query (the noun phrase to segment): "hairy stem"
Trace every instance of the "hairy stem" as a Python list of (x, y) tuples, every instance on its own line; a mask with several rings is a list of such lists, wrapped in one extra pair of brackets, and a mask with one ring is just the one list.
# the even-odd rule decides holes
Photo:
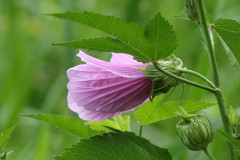
[(215, 159), (211, 153), (207, 150), (207, 148), (203, 150), (205, 154), (209, 157), (210, 160), (215, 160)]
[[(213, 71), (214, 82), (217, 88), (219, 88), (219, 79), (216, 61), (214, 50), (214, 46), (212, 41), (213, 41), (210, 36), (210, 33), (208, 28), (208, 24), (206, 20), (204, 7), (203, 2), (203, 0), (196, 0), (196, 4), (199, 18), (200, 22), (199, 24), (201, 28), (202, 34), (205, 40), (208, 51), (210, 57), (210, 61), (212, 65)], [(229, 122), (229, 118), (228, 118), (224, 104), (223, 98), (221, 93), (220, 89), (217, 89), (215, 93), (215, 94), (218, 104), (221, 116), (225, 131), (226, 132), (229, 134), (231, 134), (231, 126)], [(229, 142), (229, 146), (232, 160), (236, 159), (233, 151), (233, 147)]]
[[(227, 117), (226, 110), (224, 104), (224, 102), (221, 91), (219, 90), (217, 91), (216, 91), (215, 95), (218, 103), (219, 109), (221, 116), (225, 132), (231, 134), (232, 134), (231, 129), (231, 128), (228, 116)], [(234, 149), (231, 143), (229, 143), (230, 155), (231, 153), (232, 160), (236, 160), (236, 156), (233, 151)]]
[(210, 35), (207, 22), (205, 17), (205, 13), (203, 4), (202, 0), (196, 0), (197, 7), (198, 11), (199, 21), (200, 19), (200, 25), (203, 37), (204, 37), (210, 58), (210, 59), (212, 66), (213, 70), (213, 74), (214, 82), (217, 87), (219, 87), (219, 79), (217, 67), (215, 55), (214, 50), (214, 48)]
[(159, 67), (157, 63), (155, 62), (153, 62), (153, 64), (157, 70), (172, 78), (184, 83), (200, 88), (208, 91), (212, 93), (214, 93), (217, 91), (213, 88), (212, 88), (196, 83), (183, 78), (175, 75), (167, 71), (166, 71)]
[(183, 73), (187, 73), (197, 77), (201, 79), (205, 82), (212, 88), (216, 88), (216, 86), (208, 79), (204, 76), (197, 72), (191, 70), (185, 69), (181, 69), (180, 72)]

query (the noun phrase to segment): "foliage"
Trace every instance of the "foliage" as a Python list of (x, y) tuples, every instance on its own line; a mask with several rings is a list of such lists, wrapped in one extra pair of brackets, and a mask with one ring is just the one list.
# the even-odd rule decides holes
[(11, 128), (4, 131), (5, 132), (0, 133), (0, 151), (4, 149), (8, 142), (11, 136), (11, 134), (13, 131), (15, 127), (14, 125), (12, 128), (11, 126)]
[(80, 138), (87, 138), (95, 135), (99, 135), (103, 133), (103, 132), (92, 129), (84, 124), (84, 123), (74, 118), (62, 116), (56, 115), (47, 115), (40, 114), (36, 115), (24, 115), (24, 116), (36, 119), (43, 121), (44, 121), (53, 125), (64, 131), (66, 131)]
[(170, 155), (167, 150), (153, 145), (147, 140), (143, 138), (137, 136), (133, 133), (129, 132), (121, 132), (117, 130), (114, 130), (115, 133), (106, 133), (102, 136), (96, 136), (89, 139), (82, 140), (77, 144), (69, 148), (65, 149), (64, 153), (56, 158), (58, 160), (76, 160), (80, 159), (85, 160), (89, 160), (93, 159), (100, 160), (125, 160), (129, 159), (143, 160), (141, 159), (148, 160), (170, 160), (172, 159)]
[(100, 122), (86, 122), (84, 123), (88, 125), (92, 128), (98, 130), (107, 131), (111, 131), (108, 128), (108, 127), (120, 130), (121, 131), (128, 131), (132, 130), (130, 128), (130, 117), (129, 115), (125, 116), (120, 116), (122, 115), (118, 116), (117, 116), (113, 118), (114, 121), (107, 119)]
[(146, 26), (143, 27), (135, 23), (128, 23), (124, 20), (110, 16), (106, 16), (89, 12), (77, 13), (79, 12), (66, 12), (68, 13), (63, 13), (49, 14), (52, 16), (59, 18), (73, 21), (81, 23), (102, 31), (109, 34), (112, 37), (104, 37), (93, 39), (72, 42), (62, 43), (57, 44), (57, 45), (74, 47), (102, 51), (114, 52), (127, 53), (132, 55), (140, 61), (147, 62), (154, 62), (158, 60), (166, 57), (170, 55), (175, 49), (177, 45), (175, 34), (172, 29), (169, 23), (162, 17), (160, 13), (156, 14), (154, 18), (148, 22)]
[(216, 21), (215, 21), (213, 25), (213, 27), (216, 31), (223, 45), (227, 52), (232, 64), (235, 64), (239, 69), (240, 67), (239, 65), (240, 61), (240, 25), (237, 21), (229, 19), (220, 19)]
[[(140, 124), (141, 125), (149, 125), (149, 124), (163, 120), (177, 116), (180, 114), (181, 110), (178, 106), (179, 106), (179, 102), (178, 101), (174, 101), (162, 102), (162, 101), (164, 98), (164, 96), (158, 96), (152, 101), (154, 102), (149, 101), (141, 106), (141, 107), (135, 110), (134, 115)], [(214, 105), (215, 104), (209, 103), (201, 102), (193, 100), (183, 100), (181, 104), (181, 107), (187, 112), (191, 113), (195, 113), (202, 109), (205, 109)]]
[(239, 140), (235, 139), (230, 135), (220, 130), (217, 131), (225, 138), (226, 142), (227, 141), (233, 145), (236, 153), (240, 156), (240, 144)]

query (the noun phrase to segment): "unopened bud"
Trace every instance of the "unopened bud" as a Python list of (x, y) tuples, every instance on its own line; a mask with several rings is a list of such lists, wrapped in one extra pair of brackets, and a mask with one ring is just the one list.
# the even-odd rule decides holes
[(213, 138), (213, 131), (210, 123), (208, 119), (205, 115), (195, 114), (197, 115), (193, 115), (183, 118), (176, 126), (179, 136), (184, 145), (190, 149), (190, 150), (197, 151), (206, 149), (208, 145), (212, 142)]
[(186, 0), (186, 7), (187, 13), (191, 21), (196, 22), (194, 23), (199, 23), (199, 18), (196, 6), (196, 0)]

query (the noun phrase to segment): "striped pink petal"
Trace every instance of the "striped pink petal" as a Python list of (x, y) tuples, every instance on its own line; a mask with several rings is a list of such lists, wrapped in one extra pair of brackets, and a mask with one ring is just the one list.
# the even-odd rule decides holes
[(92, 57), (80, 51), (79, 55), (81, 59), (87, 63), (87, 64), (80, 65), (72, 68), (67, 71), (69, 82), (67, 86), (69, 91), (68, 96), (68, 105), (71, 110), (78, 113), (80, 118), (90, 121), (100, 121), (105, 119), (111, 117), (127, 112), (134, 109), (144, 102), (149, 96), (151, 89), (151, 81), (144, 77), (142, 71), (132, 68), (133, 67), (141, 67), (147, 65), (136, 61), (131, 56), (124, 54), (114, 54), (110, 62), (103, 61)]

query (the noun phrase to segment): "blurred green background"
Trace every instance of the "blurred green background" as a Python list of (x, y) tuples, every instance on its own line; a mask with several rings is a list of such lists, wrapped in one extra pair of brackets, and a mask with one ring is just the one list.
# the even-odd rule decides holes
[[(196, 25), (188, 21), (179, 19), (173, 16), (181, 11), (184, 7), (185, 0), (57, 0), (0, 0), (0, 132), (17, 123), (17, 126), (7, 148), (8, 151), (13, 150), (9, 157), (9, 160), (51, 160), (56, 155), (60, 153), (64, 147), (69, 147), (72, 143), (76, 143), (78, 139), (74, 138), (70, 135), (61, 132), (48, 125), (39, 121), (19, 116), (22, 114), (38, 113), (53, 114), (58, 114), (67, 116), (78, 117), (68, 109), (66, 98), (67, 92), (66, 85), (67, 83), (66, 70), (82, 62), (75, 56), (79, 50), (52, 46), (51, 43), (75, 40), (83, 38), (96, 37), (103, 34), (102, 33), (83, 25), (68, 22), (43, 15), (47, 13), (64, 12), (69, 10), (74, 11), (90, 11), (125, 18), (125, 19), (143, 24), (157, 12), (161, 12), (164, 17), (169, 20), (177, 34), (177, 38), (180, 44), (175, 54), (183, 60), (185, 66), (189, 68), (197, 71), (211, 78), (211, 69), (208, 60), (208, 56), (201, 42), (202, 41), (199, 29)], [(168, 149), (175, 160), (204, 160), (206, 158), (202, 152), (193, 152), (186, 149), (177, 137), (175, 126), (179, 118), (173, 118), (143, 128), (143, 136), (149, 139), (152, 143)], [(239, 97), (240, 93), (240, 80), (239, 71), (231, 67), (223, 48), (217, 39), (216, 44), (216, 53), (221, 79), (221, 87), (225, 97), (225, 101), (227, 105), (232, 105), (237, 109), (240, 105)], [(240, 21), (240, 0), (212, 0), (205, 2), (209, 12), (216, 19), (221, 17), (234, 19)], [(226, 153), (227, 146), (221, 136), (216, 133), (214, 141), (210, 146), (210, 150), (217, 159), (222, 160), (226, 159), (227, 151)], [(184, 98), (202, 100), (210, 102), (215, 102), (214, 97), (208, 93), (195, 88), (185, 86)], [(215, 106), (205, 111), (209, 117), (215, 129), (222, 129), (222, 124), (219, 115), (218, 108)], [(182, 88), (178, 87), (176, 91), (170, 98), (179, 100), (181, 95)], [(132, 130), (138, 133), (138, 127), (133, 117)], [(102, 58), (107, 58), (95, 53), (91, 53)]]

